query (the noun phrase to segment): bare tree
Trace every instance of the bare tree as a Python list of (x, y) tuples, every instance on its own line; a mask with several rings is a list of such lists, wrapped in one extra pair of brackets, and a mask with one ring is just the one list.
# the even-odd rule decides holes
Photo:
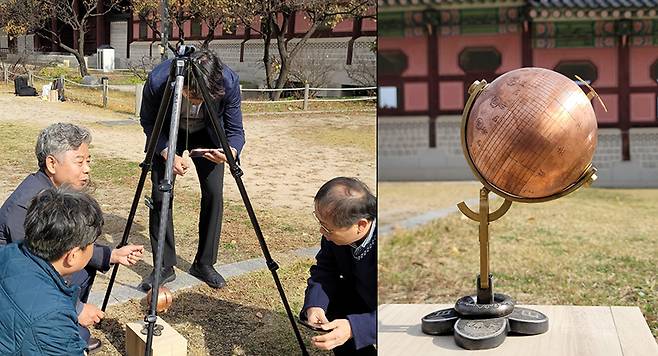
[[(0, 25), (9, 35), (16, 36), (34, 34), (40, 37), (54, 42), (68, 52), (74, 55), (79, 65), (81, 75), (86, 76), (88, 72), (84, 58), (84, 44), (85, 36), (88, 31), (89, 21), (93, 18), (107, 13), (117, 6), (120, 0), (106, 0), (107, 8), (103, 12), (98, 11), (98, 4), (100, 0), (74, 0), (70, 1), (64, 0), (9, 0), (3, 2), (0, 7)], [(59, 29), (53, 30), (47, 21), (53, 18), (70, 27), (77, 36), (77, 49), (62, 42)]]
[[(84, 76), (88, 75), (88, 70), (84, 59), (85, 37), (89, 29), (89, 22), (96, 17), (106, 14), (119, 5), (122, 0), (8, 0), (3, 3), (3, 7), (0, 11), (4, 14), (0, 18), (3, 27), (16, 35), (34, 34), (40, 37), (53, 42), (66, 51), (74, 55), (79, 65), (80, 74)], [(50, 19), (55, 19), (71, 29), (77, 38), (77, 45), (70, 46), (63, 41), (60, 35), (61, 29), (51, 29)], [(99, 7), (101, 1), (104, 6), (102, 11)]]
[(38, 0), (5, 0), (0, 2), (0, 28), (11, 37), (15, 37), (28, 34), (28, 33), (41, 25), (46, 18), (42, 1)]
[(146, 81), (147, 77), (150, 72), (159, 62), (159, 60), (157, 60), (152, 57), (147, 56), (143, 56), (139, 61), (131, 60), (128, 62), (128, 66), (132, 73), (136, 76), (142, 81)]
[[(261, 35), (264, 45), (263, 61), (266, 74), (267, 87), (280, 89), (284, 87), (290, 74), (291, 64), (309, 39), (321, 28), (333, 28), (336, 24), (344, 19), (360, 16), (365, 16), (375, 5), (375, 0), (242, 0), (235, 3), (234, 15), (238, 21), (246, 27)], [(293, 18), (299, 12), (303, 13), (309, 24), (301, 38), (293, 42), (288, 29)], [(281, 69), (274, 76), (270, 46), (275, 40)], [(276, 100), (280, 97), (281, 92), (273, 91), (270, 99)]]
[[(322, 51), (310, 53), (309, 51), (305, 51), (296, 57), (292, 63), (290, 71), (289, 78), (296, 82), (316, 88), (325, 87), (330, 83), (332, 76), (337, 68), (337, 64), (333, 61), (328, 59), (329, 55), (326, 51)], [(315, 97), (317, 93), (316, 91), (309, 91), (310, 97)]]
[[(144, 21), (158, 39), (163, 38), (159, 26), (162, 20), (162, 13), (161, 8), (162, 4), (160, 0), (132, 0), (131, 8), (133, 13), (139, 17), (140, 21)], [(178, 35), (179, 39), (184, 39), (186, 35), (184, 31), (184, 23), (199, 15), (191, 5), (197, 0), (168, 0), (168, 7), (170, 18), (176, 25), (178, 29)], [(170, 46), (173, 51), (174, 48)]]
[(216, 29), (220, 24), (223, 25), (225, 33), (235, 24), (235, 20), (231, 15), (234, 1), (224, 0), (194, 0), (191, 5), (191, 10), (200, 21), (206, 24), (208, 31), (203, 42), (202, 47), (207, 48), (214, 37)]

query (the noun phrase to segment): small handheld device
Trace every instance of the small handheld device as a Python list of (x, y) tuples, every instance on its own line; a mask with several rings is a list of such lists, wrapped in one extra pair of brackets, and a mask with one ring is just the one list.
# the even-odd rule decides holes
[(325, 332), (325, 333), (330, 331), (332, 330), (325, 330), (318, 326), (318, 324), (313, 324), (306, 320), (298, 319), (299, 323), (304, 326), (313, 331), (320, 332)]
[[(197, 149), (193, 149), (189, 151), (189, 157), (202, 157), (207, 153), (211, 152), (214, 149), (203, 149), (199, 148)], [(223, 149), (220, 148), (218, 149), (220, 153), (224, 153)]]
[(203, 157), (206, 152), (208, 152), (208, 150), (206, 149), (194, 149), (189, 151), (189, 157)]

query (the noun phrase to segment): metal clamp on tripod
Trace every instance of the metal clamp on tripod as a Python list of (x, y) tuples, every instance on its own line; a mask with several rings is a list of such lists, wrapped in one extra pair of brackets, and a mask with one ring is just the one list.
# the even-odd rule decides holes
[[(202, 69), (189, 57), (195, 50), (194, 46), (180, 45), (173, 60), (152, 133), (147, 145), (145, 160), (139, 166), (143, 168), (141, 174), (121, 241), (117, 248), (125, 246), (127, 241), (147, 175), (150, 169), (155, 152), (158, 139), (161, 133), (166, 113), (173, 93), (173, 101), (169, 133), (168, 152), (172, 153), (176, 151), (181, 110), (181, 104), (185, 75), (190, 68), (191, 75), (195, 78), (204, 102), (209, 104), (213, 101), (203, 77)], [(206, 119), (219, 141), (226, 157), (231, 173), (234, 178), (257, 237), (268, 268), (271, 272), (289, 320), (298, 342), (302, 355), (308, 355), (285, 294), (284, 290), (277, 273), (278, 265), (271, 256), (247, 193), (241, 178), (243, 173), (234, 156), (223, 128), (218, 126), (218, 118), (215, 110), (209, 109), (210, 105), (204, 105), (207, 114)], [(163, 264), (163, 254), (166, 229), (168, 218), (167, 209), (161, 209), (160, 214), (157, 247), (155, 254), (154, 276), (149, 311), (144, 320), (148, 323), (145, 355), (151, 355), (154, 330), (155, 323), (157, 319), (157, 306), (159, 288), (161, 283), (161, 275), (160, 271)], [(164, 179), (158, 187), (163, 194), (162, 206), (168, 206), (172, 198), (173, 188), (173, 168), (175, 154), (167, 154)], [(106, 309), (119, 266), (117, 263), (112, 272), (102, 307), (103, 312)]]

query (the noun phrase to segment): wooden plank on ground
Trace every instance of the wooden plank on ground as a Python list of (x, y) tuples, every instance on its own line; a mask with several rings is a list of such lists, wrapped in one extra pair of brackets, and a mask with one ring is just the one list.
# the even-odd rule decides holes
[[(378, 317), (378, 354), (382, 356), (405, 355), (466, 355), (475, 354), (480, 355), (531, 356), (641, 356), (647, 356), (657, 354), (647, 343), (656, 344), (644, 320), (636, 307), (631, 308), (600, 306), (525, 306), (545, 313), (549, 319), (549, 330), (546, 334), (531, 336), (508, 336), (504, 343), (496, 349), (472, 351), (464, 350), (456, 345), (452, 336), (431, 336), (423, 334), (420, 327), (420, 320), (424, 315), (437, 310), (452, 307), (452, 304), (426, 304), (410, 305), (388, 304), (379, 306)], [(643, 332), (634, 333), (637, 329)]]
[(645, 355), (658, 355), (658, 345), (652, 335), (643, 315), (638, 307), (632, 307), (612, 306), (611, 311), (616, 326), (617, 332), (624, 356)]

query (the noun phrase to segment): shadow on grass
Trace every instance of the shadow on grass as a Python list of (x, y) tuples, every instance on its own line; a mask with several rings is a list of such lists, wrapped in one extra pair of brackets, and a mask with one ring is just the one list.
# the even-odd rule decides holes
[[(177, 295), (170, 310), (159, 315), (184, 337), (188, 340), (188, 355), (297, 355), (301, 353), (287, 316), (266, 309), (234, 303), (198, 292), (190, 292)], [(104, 319), (99, 329), (104, 336), (120, 354), (125, 354), (125, 332), (122, 327), (127, 323), (141, 320), (146, 310), (145, 302), (128, 304), (119, 312), (126, 314), (116, 317), (117, 312), (113, 311), (108, 319)], [(325, 355), (308, 344), (306, 346), (311, 355)], [(307, 342), (313, 334), (301, 329), (303, 339)]]
[[(125, 217), (110, 213), (104, 213), (105, 222), (103, 230), (105, 234), (112, 236), (112, 242), (105, 240), (100, 242), (113, 248), (117, 246), (121, 240), (127, 223), (127, 216)], [(131, 226), (128, 244), (143, 245), (146, 251), (151, 251), (151, 246), (150, 239), (147, 238), (148, 234), (148, 227), (137, 223), (133, 222)], [(146, 262), (141, 262), (129, 267), (122, 266), (122, 268), (128, 268), (143, 278), (149, 275), (154, 267)], [(177, 254), (177, 263), (176, 267), (182, 270), (186, 271), (190, 268), (192, 263)]]

